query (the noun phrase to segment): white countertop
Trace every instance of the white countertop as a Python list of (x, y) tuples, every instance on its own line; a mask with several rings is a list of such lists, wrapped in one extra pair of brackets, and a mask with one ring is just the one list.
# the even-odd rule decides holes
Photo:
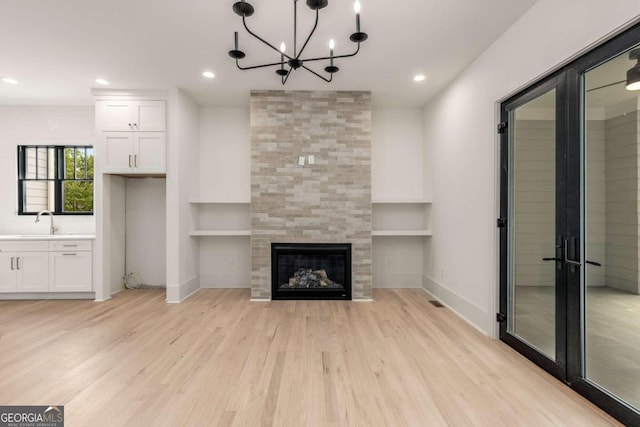
[(52, 235), (46, 234), (48, 235), (0, 235), (0, 241), (25, 241), (44, 240), (48, 241), (53, 240), (90, 240), (95, 239), (95, 235), (83, 234), (58, 234)]

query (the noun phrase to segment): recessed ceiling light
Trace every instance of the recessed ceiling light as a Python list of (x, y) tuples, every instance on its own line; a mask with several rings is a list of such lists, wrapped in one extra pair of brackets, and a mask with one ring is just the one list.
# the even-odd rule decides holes
[(5, 83), (10, 84), (18, 84), (18, 81), (14, 79), (7, 77), (1, 77), (0, 80), (1, 80)]
[(212, 79), (216, 76), (215, 75), (213, 72), (209, 71), (204, 71), (202, 74), (203, 76), (207, 78)]
[(109, 81), (106, 80), (101, 78), (96, 78), (95, 81), (97, 84), (104, 85), (109, 85)]
[(417, 74), (419, 75), (415, 75), (413, 79), (416, 82), (421, 82), (425, 80), (426, 80), (426, 76), (423, 74)]

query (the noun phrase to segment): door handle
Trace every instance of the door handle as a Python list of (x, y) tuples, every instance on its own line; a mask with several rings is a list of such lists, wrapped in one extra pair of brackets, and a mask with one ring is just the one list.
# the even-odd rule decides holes
[(586, 260), (585, 263), (588, 264), (593, 265), (599, 267), (603, 266), (601, 265), (603, 264), (593, 261)]
[(577, 257), (578, 252), (576, 243), (577, 239), (574, 237), (567, 237), (564, 241), (564, 249), (563, 254), (564, 258), (564, 262), (569, 265), (569, 272), (574, 274), (579, 272), (582, 265), (579, 261), (574, 259), (570, 259), (569, 250), (569, 246), (571, 243), (572, 255)]
[(563, 261), (559, 258), (553, 257), (549, 257), (547, 258), (543, 258), (542, 261)]
[(564, 240), (564, 262), (571, 265), (576, 266), (581, 266), (582, 264), (578, 261), (570, 259), (569, 258), (568, 252), (569, 240), (572, 240), (572, 243), (575, 243), (575, 238), (568, 238)]

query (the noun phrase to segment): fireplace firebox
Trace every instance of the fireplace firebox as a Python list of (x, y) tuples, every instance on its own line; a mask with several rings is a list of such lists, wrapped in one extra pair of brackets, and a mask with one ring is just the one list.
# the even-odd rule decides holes
[(312, 299), (351, 300), (351, 244), (271, 243), (272, 282), (272, 300), (293, 299)]

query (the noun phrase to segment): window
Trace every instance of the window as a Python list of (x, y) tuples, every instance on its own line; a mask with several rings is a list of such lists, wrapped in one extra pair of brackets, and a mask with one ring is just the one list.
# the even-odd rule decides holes
[(18, 146), (18, 213), (22, 215), (35, 214), (43, 210), (49, 210), (57, 215), (93, 215), (93, 207), (94, 150), (92, 146)]

